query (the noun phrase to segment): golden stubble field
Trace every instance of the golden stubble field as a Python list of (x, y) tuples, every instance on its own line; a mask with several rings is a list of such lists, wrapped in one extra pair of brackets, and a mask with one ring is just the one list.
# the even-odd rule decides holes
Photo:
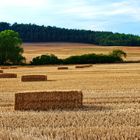
[[(9, 138), (16, 140), (53, 140), (53, 139), (57, 140), (61, 139), (68, 140), (82, 140), (105, 139), (125, 139), (140, 139), (140, 64), (111, 64), (109, 65), (93, 65), (93, 67), (81, 69), (77, 69), (73, 66), (69, 66), (69, 70), (57, 70), (57, 66), (31, 67), (20, 67), (17, 69), (9, 69), (4, 71), (7, 72), (18, 73), (18, 79), (0, 79), (0, 140), (9, 140)], [(82, 90), (84, 95), (84, 107), (80, 109), (72, 110), (37, 112), (32, 111), (26, 112), (14, 111), (14, 95), (16, 92), (29, 91), (32, 90)], [(21, 75), (25, 74), (48, 74), (48, 81), (44, 82), (29, 82), (25, 83), (21, 82)]]
[[(10, 72), (19, 74), (17, 79), (0, 79), (0, 140), (69, 140), (99, 140), (97, 139), (106, 140), (140, 140), (140, 64), (109, 64), (101, 65), (93, 65), (91, 68), (75, 69), (75, 66), (71, 65), (68, 70), (57, 70), (57, 66), (27, 67), (18, 67), (18, 69), (12, 69), (4, 70), (4, 72)], [(32, 90), (36, 91), (53, 90), (82, 90), (84, 95), (84, 107), (80, 109), (70, 110), (66, 110), (44, 111), (38, 112), (32, 111), (26, 112), (14, 111), (14, 94), (18, 92), (26, 91), (30, 91)], [(25, 83), (21, 82), (21, 76), (26, 74), (47, 74), (48, 78), (48, 81), (42, 82), (29, 82)]]

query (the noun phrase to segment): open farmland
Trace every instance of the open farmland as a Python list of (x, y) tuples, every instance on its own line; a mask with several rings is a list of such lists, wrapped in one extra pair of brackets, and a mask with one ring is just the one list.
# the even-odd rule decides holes
[(102, 53), (106, 54), (110, 52), (115, 49), (120, 49), (126, 52), (128, 55), (126, 59), (127, 60), (140, 60), (140, 47), (128, 47), (124, 46), (120, 47), (116, 46), (114, 47), (102, 46), (98, 46), (90, 44), (71, 43), (29, 43), (27, 44), (28, 43), (22, 45), (22, 48), (23, 46), (25, 52), (24, 55), (26, 58), (27, 56), (27, 61), (30, 61), (33, 57), (40, 56), (40, 55), (48, 53), (49, 54), (54, 54), (60, 58), (64, 58), (68, 57), (72, 55), (78, 55), (90, 53), (95, 53), (99, 54)]
[[(19, 77), (16, 79), (0, 79), (0, 140), (7, 140), (10, 138), (16, 140), (48, 140), (46, 139), (53, 140), (73, 140), (75, 139), (80, 140), (109, 139), (113, 140), (116, 139), (126, 140), (127, 139), (132, 140), (136, 140), (140, 139), (140, 64), (109, 64), (104, 65), (93, 65), (93, 67), (77, 69), (72, 65), (66, 70), (58, 70), (56, 66), (28, 67), (19, 67), (16, 69), (5, 69), (4, 72), (11, 73), (16, 73)], [(26, 112), (14, 111), (14, 94), (18, 92), (31, 91), (31, 90), (35, 91), (56, 90), (82, 90), (84, 97), (84, 107), (80, 109), (70, 110), (66, 110), (60, 111), (60, 110), (41, 112), (33, 112), (35, 111)], [(38, 82), (21, 82), (21, 76), (29, 74), (47, 75), (48, 81)], [(54, 49), (52, 53), (56, 50)]]

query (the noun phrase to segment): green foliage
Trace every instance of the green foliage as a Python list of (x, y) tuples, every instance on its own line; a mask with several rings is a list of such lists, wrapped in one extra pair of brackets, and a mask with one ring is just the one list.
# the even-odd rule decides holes
[(122, 62), (122, 59), (119, 57), (118, 57), (111, 55), (97, 54), (86, 54), (84, 55), (76, 56), (72, 56), (65, 59), (63, 61), (64, 64), (88, 64), (103, 63), (109, 63)]
[(118, 50), (113, 50), (111, 54), (110, 52), (110, 55), (117, 57), (123, 58), (121, 57), (126, 57), (127, 55), (124, 51), (117, 49)]
[(120, 50), (114, 50), (113, 52), (107, 55), (101, 54), (87, 54), (76, 56), (71, 56), (65, 59), (60, 59), (58, 58), (54, 55), (44, 55), (33, 58), (31, 62), (32, 65), (37, 65), (54, 64), (88, 64), (105, 63), (110, 63), (123, 62), (122, 55), (126, 54), (126, 53)]
[(80, 30), (70, 29), (60, 28), (48, 26), (49, 27), (34, 25), (36, 24), (19, 24), (15, 23), (12, 25), (8, 24), (10, 23), (1, 22), (0, 25), (0, 31), (7, 29), (13, 30), (19, 33), (21, 37), (24, 42), (70, 42), (89, 43), (98, 45), (109, 46), (140, 46), (140, 37), (135, 35), (127, 34), (123, 34), (108, 32), (104, 32), (85, 30)]
[(23, 50), (24, 49), (20, 48), (20, 46), (22, 42), (20, 38), (18, 33), (11, 30), (6, 30), (1, 32), (0, 33), (0, 63), (1, 65), (10, 64), (22, 64), (25, 60), (26, 59), (22, 56)]
[(52, 64), (60, 64), (61, 62), (60, 58), (59, 60), (55, 55), (52, 54), (50, 55), (46, 54), (48, 55), (43, 55), (33, 58), (31, 62), (30, 61), (31, 65), (39, 65)]

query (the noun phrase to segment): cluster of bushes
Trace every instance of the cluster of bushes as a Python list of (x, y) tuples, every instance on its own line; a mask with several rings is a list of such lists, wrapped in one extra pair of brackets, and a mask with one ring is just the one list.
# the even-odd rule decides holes
[(50, 55), (44, 55), (38, 56), (32, 59), (31, 64), (34, 65), (39, 65), (52, 64), (59, 64), (63, 61), (56, 56), (52, 54)]
[(86, 55), (76, 56), (72, 56), (67, 58), (63, 60), (64, 64), (88, 64), (103, 63), (109, 63), (120, 62), (124, 61), (119, 57), (116, 57), (112, 55), (97, 54), (84, 54)]
[(33, 58), (31, 62), (29, 63), (32, 65), (37, 65), (54, 64), (88, 64), (105, 63), (110, 63), (123, 62), (123, 58), (121, 57), (126, 57), (126, 53), (120, 50), (115, 50), (111, 53), (106, 55), (104, 54), (87, 54), (76, 56), (71, 56), (67, 58), (63, 59), (59, 59), (57, 56), (50, 54), (52, 55), (44, 55)]

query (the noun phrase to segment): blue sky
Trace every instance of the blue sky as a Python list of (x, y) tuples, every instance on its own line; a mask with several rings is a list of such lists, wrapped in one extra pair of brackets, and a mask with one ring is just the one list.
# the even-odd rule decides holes
[(43, 25), (47, 26), (48, 25), (60, 27), (79, 29), (86, 29), (102, 31), (110, 31), (124, 33), (129, 33), (133, 34), (140, 35), (140, 0), (0, 0), (0, 20), (3, 21), (11, 23), (17, 22), (18, 23), (34, 23), (39, 25)]

